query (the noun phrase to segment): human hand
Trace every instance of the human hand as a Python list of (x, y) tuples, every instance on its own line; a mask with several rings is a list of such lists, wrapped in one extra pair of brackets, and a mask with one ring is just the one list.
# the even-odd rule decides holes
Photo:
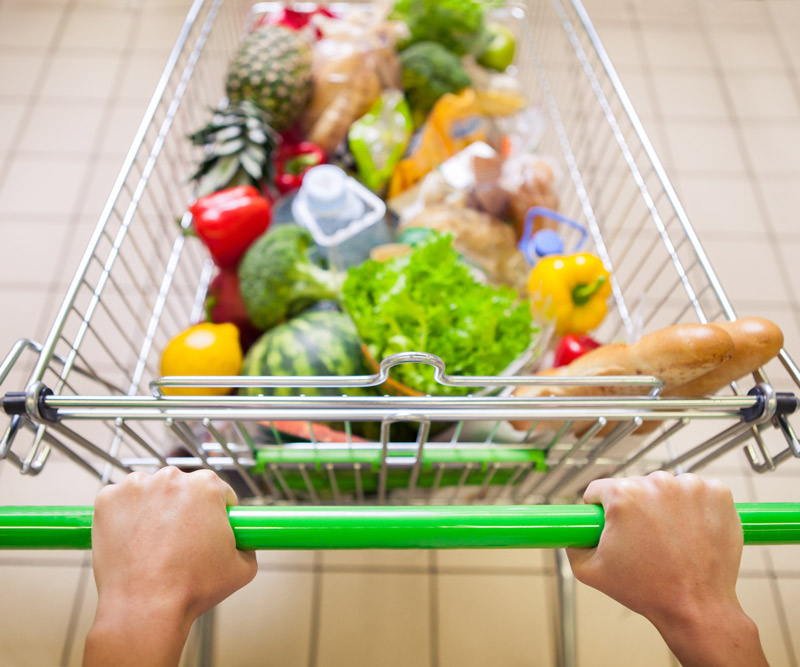
[(252, 580), (257, 570), (255, 553), (237, 551), (225, 506), (237, 504), (236, 495), (230, 487), (211, 471), (184, 473), (172, 466), (150, 475), (139, 472), (128, 475), (121, 483), (105, 487), (97, 496), (92, 527), (93, 566), (98, 593), (98, 606), (94, 624), (87, 638), (85, 664), (176, 664), (193, 620)]
[[(743, 546), (743, 533), (730, 490), (716, 480), (704, 480), (690, 473), (675, 477), (665, 472), (656, 472), (646, 477), (596, 480), (588, 486), (584, 495), (584, 502), (603, 505), (605, 513), (605, 526), (598, 545), (595, 549), (568, 549), (567, 553), (574, 573), (578, 580), (601, 591), (652, 622), (683, 665), (766, 665), (755, 626), (741, 608), (735, 591)], [(726, 648), (737, 651), (729, 655)]]

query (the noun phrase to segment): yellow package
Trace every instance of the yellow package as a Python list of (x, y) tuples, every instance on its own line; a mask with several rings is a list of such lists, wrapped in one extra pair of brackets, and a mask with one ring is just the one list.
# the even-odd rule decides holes
[(437, 101), (427, 119), (418, 138), (416, 146), (412, 146), (410, 155), (399, 162), (393, 173), (388, 194), (389, 199), (394, 197), (411, 187), (423, 178), (426, 174), (446, 160), (476, 141), (485, 141), (487, 132), (486, 121), (474, 89), (468, 88), (457, 94), (446, 94)]

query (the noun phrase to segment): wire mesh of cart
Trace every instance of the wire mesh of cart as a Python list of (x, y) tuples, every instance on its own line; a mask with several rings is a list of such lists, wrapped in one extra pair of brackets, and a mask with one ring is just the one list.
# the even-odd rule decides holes
[[(452, 516), (499, 519), (489, 508), (572, 502), (592, 478), (655, 470), (696, 471), (730, 450), (740, 446), (755, 472), (767, 472), (800, 452), (790, 420), (800, 373), (787, 352), (726, 392), (707, 398), (661, 397), (662, 383), (654, 377), (542, 378), (531, 376), (464, 377), (447, 374), (449, 360), (411, 350), (383, 359), (373, 375), (340, 377), (159, 377), (158, 359), (167, 342), (190, 323), (200, 321), (214, 266), (199, 241), (184, 233), (192, 221), (185, 209), (195, 196), (188, 177), (200, 151), (187, 140), (222, 98), (225, 71), (247, 25), (275, 5), (195, 0), (52, 327), (45, 341), (19, 340), (0, 367), (0, 382), (28, 363), (32, 368), (24, 387), (4, 387), (3, 408), (10, 419), (0, 444), (0, 458), (26, 475), (37, 475), (55, 450), (103, 482), (113, 482), (129, 472), (176, 465), (184, 469), (212, 469), (231, 483), (246, 505), (308, 507), (308, 514), (292, 513), (294, 524), (327, 505), (329, 526), (347, 520), (333, 506), (438, 507), (415, 517), (439, 529), (435, 540), (422, 525), (382, 542), (325, 544), (301, 541), (281, 546), (501, 546), (472, 523), (472, 539), (462, 532), (449, 543), (444, 525)], [(509, 2), (494, 12), (515, 31), (518, 52), (514, 69), (531, 104), (541, 108), (548, 122), (537, 151), (554, 157), (563, 173), (560, 212), (588, 228), (591, 247), (611, 274), (611, 311), (597, 332), (601, 340), (635, 340), (642, 334), (674, 323), (737, 318), (580, 1), (525, 2)], [(431, 364), (439, 384), (470, 389), (465, 396), (349, 396), (338, 389), (383, 386), (398, 363)], [(527, 398), (511, 395), (513, 387), (536, 383), (623, 386), (623, 395)], [(295, 387), (295, 396), (206, 396), (198, 389), (210, 387)], [(197, 389), (186, 396), (163, 395), (164, 386)], [(302, 387), (333, 389), (332, 395), (302, 395)], [(508, 420), (530, 420), (528, 432), (513, 431)], [(638, 430), (647, 421), (658, 425), (642, 436)]]

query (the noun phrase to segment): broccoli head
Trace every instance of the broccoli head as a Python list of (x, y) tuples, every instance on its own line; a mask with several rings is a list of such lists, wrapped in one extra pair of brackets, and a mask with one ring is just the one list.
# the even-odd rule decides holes
[(472, 84), (471, 80), (457, 56), (435, 42), (419, 42), (409, 47), (400, 54), (402, 69), (402, 83), (417, 125), (421, 124), (438, 99), (448, 93), (457, 93)]
[(299, 313), (319, 301), (327, 299), (339, 299), (344, 275), (324, 269), (314, 257), (314, 243), (309, 231), (296, 225), (281, 225), (270, 230), (255, 241), (244, 255), (239, 266), (239, 281), (241, 295), (250, 320), (261, 330), (265, 330)]
[(458, 56), (471, 52), (475, 52), (482, 43), (484, 28), (484, 0), (396, 0), (391, 18), (404, 21), (408, 27), (410, 35), (409, 40), (404, 46), (425, 41), (438, 43)]

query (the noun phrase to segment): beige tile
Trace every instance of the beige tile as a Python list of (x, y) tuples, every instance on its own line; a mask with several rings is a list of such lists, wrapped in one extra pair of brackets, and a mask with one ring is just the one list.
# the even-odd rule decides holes
[(705, 249), (722, 284), (733, 304), (741, 313), (752, 312), (755, 305), (765, 306), (783, 304), (789, 295), (783, 283), (783, 277), (776, 263), (776, 256), (770, 243), (766, 240), (748, 239), (725, 239), (716, 237), (711, 241), (704, 243)]
[(800, 239), (800, 188), (796, 179), (776, 180), (762, 179), (759, 184), (769, 215), (772, 228), (783, 238), (791, 238)]
[(442, 550), (437, 553), (437, 560), (440, 571), (446, 571), (462, 569), (473, 569), (485, 571), (494, 571), (508, 569), (522, 569), (530, 571), (542, 572), (553, 569), (552, 551), (543, 549), (466, 549), (464, 550)]
[(22, 53), (9, 51), (0, 53), (0, 98), (8, 96), (24, 98), (32, 93), (37, 77), (42, 69), (45, 59), (44, 53)]
[(117, 163), (117, 169), (121, 166), (123, 159), (131, 145), (144, 114), (146, 105), (143, 101), (133, 102), (118, 102), (114, 105), (109, 122), (101, 139), (100, 152), (105, 156), (113, 156)]
[(102, 211), (114, 185), (123, 161), (121, 157), (116, 156), (112, 158), (102, 157), (94, 160), (91, 167), (92, 171), (88, 187), (80, 195), (77, 205), (81, 218), (86, 221), (96, 221)]
[(20, 152), (29, 152), (53, 154), (89, 154), (99, 129), (99, 125), (103, 112), (102, 106), (93, 104), (43, 104), (35, 108), (20, 138), (18, 148)]
[(608, 665), (632, 665), (665, 666), (670, 665), (670, 653), (657, 631), (647, 620), (631, 611), (599, 592), (581, 584), (577, 584), (577, 629), (579, 661), (582, 667), (604, 667)]
[(5, 47), (43, 48), (48, 46), (52, 40), (63, 11), (61, 7), (31, 7), (18, 5), (14, 7), (1, 7), (0, 12), (0, 46)]
[(24, 116), (26, 108), (25, 104), (21, 102), (9, 102), (0, 102), (0, 154), (9, 150), (18, 133), (18, 128)]
[(779, 610), (769, 580), (765, 579), (746, 579), (740, 577), (737, 586), (737, 593), (744, 611), (751, 617), (758, 627), (761, 643), (770, 665), (787, 665), (794, 664), (794, 660), (790, 660), (782, 627)]
[(769, 31), (756, 31), (751, 28), (746, 28), (739, 30), (710, 30), (709, 36), (718, 56), (726, 71), (749, 70), (782, 69), (784, 65), (779, 51), (775, 43), (774, 35)]
[(141, 53), (135, 60), (130, 61), (123, 77), (119, 95), (119, 99), (128, 102), (146, 102), (151, 98), (165, 65), (165, 57), (160, 54)]
[[(800, 241), (787, 239), (779, 241), (778, 248), (780, 253), (787, 267), (792, 267), (796, 266), (800, 251)], [(785, 287), (796, 299), (800, 298), (800, 287), (793, 282)], [(795, 355), (800, 355), (800, 349), (794, 352)]]
[(54, 99), (71, 99), (86, 102), (91, 101), (104, 102), (110, 97), (120, 66), (121, 54), (113, 52), (98, 54), (87, 54), (59, 53), (51, 63), (41, 89), (41, 97), (44, 102)]
[(628, 26), (612, 25), (601, 25), (598, 30), (602, 42), (612, 61), (616, 65), (631, 65), (640, 66), (642, 63), (642, 59), (632, 32)]
[(749, 156), (756, 172), (760, 178), (776, 173), (783, 174), (790, 172), (800, 179), (800, 120), (759, 124), (747, 123), (743, 125), (743, 133)]
[(481, 667), (485, 665), (538, 665), (553, 664), (554, 644), (551, 624), (552, 582), (545, 576), (439, 575), (438, 580), (438, 596), (439, 664), (443, 667)]
[(128, 37), (134, 26), (133, 16), (129, 13), (94, 7), (80, 7), (74, 9), (70, 14), (59, 43), (60, 49), (99, 49), (120, 50), (124, 49), (128, 41)]
[[(55, 223), (18, 223), (9, 221), (2, 224), (4, 232), (12, 235), (13, 243), (0, 244), (0, 283), (23, 283), (29, 287), (46, 289), (54, 276), (54, 268), (59, 268), (61, 259), (68, 236), (66, 221)], [(31, 271), (31, 267), (38, 267), (38, 271)], [(43, 244), (42, 239), (48, 239)]]
[(428, 574), (353, 574), (325, 573), (322, 581), (320, 622), (317, 663), (320, 667), (346, 665), (353, 667), (379, 665), (417, 665), (421, 667), (430, 664), (430, 606), (429, 602), (431, 578)]
[(694, 0), (678, 0), (670, 3), (650, 2), (641, 2), (633, 3), (633, 9), (639, 22), (646, 27), (653, 27), (661, 29), (666, 27), (673, 28), (694, 28), (696, 23), (696, 9)]
[(633, 67), (632, 68), (618, 69), (624, 87), (632, 101), (637, 112), (641, 115), (651, 115), (654, 111), (653, 96), (649, 85), (650, 81), (649, 75), (643, 74), (639, 68)]
[(730, 127), (724, 124), (709, 122), (673, 121), (665, 125), (665, 131), (674, 159), (674, 166), (679, 175), (696, 172), (731, 173), (742, 174), (744, 166), (735, 135)]
[(703, 241), (705, 232), (722, 233), (740, 236), (760, 237), (763, 233), (759, 212), (752, 184), (747, 177), (733, 175), (726, 177), (720, 177), (686, 174), (681, 177), (677, 191), (691, 222)]
[[(779, 578), (777, 584), (785, 612), (792, 625), (794, 620), (800, 612), (800, 580), (793, 578)], [(791, 643), (795, 656), (800, 656), (800, 638), (797, 632), (790, 632)], [(762, 630), (762, 644), (764, 638)]]
[(679, 67), (694, 71), (706, 71), (711, 69), (712, 62), (704, 39), (699, 31), (680, 28), (670, 30), (653, 28), (643, 29), (643, 40), (649, 64), (657, 68)]
[(360, 567), (366, 570), (370, 568), (392, 568), (413, 570), (423, 572), (428, 571), (430, 561), (428, 551), (422, 550), (330, 550), (324, 552), (324, 567), (334, 569), (338, 567)]
[(68, 624), (72, 600), (75, 593), (80, 572), (76, 567), (6, 566), (0, 568), (0, 595), (4, 602), (0, 609), (0, 619), (5, 630), (0, 637), (0, 654), (3, 664), (21, 667), (59, 664)]
[(173, 46), (183, 25), (187, 13), (182, 5), (172, 8), (165, 5), (159, 13), (146, 13), (141, 17), (133, 46), (137, 51), (154, 50), (167, 55)]
[[(87, 161), (86, 157), (52, 158), (17, 156), (14, 161), (5, 179), (0, 185), (0, 210), (5, 215), (19, 214), (32, 215), (54, 215), (66, 217), (76, 202), (83, 173)], [(47, 188), (47, 197), (42, 196), (44, 184)]]
[(312, 574), (284, 573), (274, 573), (261, 571), (252, 582), (219, 605), (216, 611), (214, 641), (215, 663), (233, 667), (245, 667), (256, 664), (270, 664), (292, 666), (308, 665), (312, 601)]
[(0, 504), (7, 505), (91, 505), (100, 487), (99, 480), (57, 452), (53, 452), (41, 471), (37, 476), (20, 474), (14, 469), (11, 474), (4, 474), (0, 491)]
[(74, 638), (67, 657), (67, 666), (72, 667), (80, 667), (82, 663), (85, 639), (93, 622), (97, 603), (97, 591), (92, 573), (79, 583), (80, 591), (77, 595), (82, 595), (80, 608), (77, 614)]
[(681, 73), (675, 73), (656, 71), (653, 76), (653, 81), (661, 112), (668, 122), (673, 118), (689, 117), (694, 118), (707, 118), (722, 119), (727, 118), (728, 114), (717, 79), (712, 74), (703, 72)]
[(736, 114), (741, 120), (762, 119), (780, 119), (797, 118), (800, 114), (800, 105), (791, 84), (789, 77), (782, 73), (760, 72), (756, 74), (733, 71), (726, 74), (725, 81), (730, 91)]
[(705, 19), (707, 26), (713, 26), (713, 28), (724, 27), (752, 28), (765, 29), (769, 27), (768, 15), (765, 7), (766, 3), (756, 0), (737, 0), (733, 2), (726, 0), (703, 0), (697, 4), (699, 12)]
[[(21, 338), (30, 338), (42, 342), (47, 331), (46, 326), (41, 324), (42, 318), (42, 305), (46, 302), (47, 292), (44, 288), (18, 287), (11, 288), (1, 287), (3, 295), (3, 307), (7, 313), (13, 313), (13, 317), (6, 317), (0, 318), (0, 355), (4, 358), (16, 341)], [(20, 386), (13, 390), (20, 390), (25, 388)]]

